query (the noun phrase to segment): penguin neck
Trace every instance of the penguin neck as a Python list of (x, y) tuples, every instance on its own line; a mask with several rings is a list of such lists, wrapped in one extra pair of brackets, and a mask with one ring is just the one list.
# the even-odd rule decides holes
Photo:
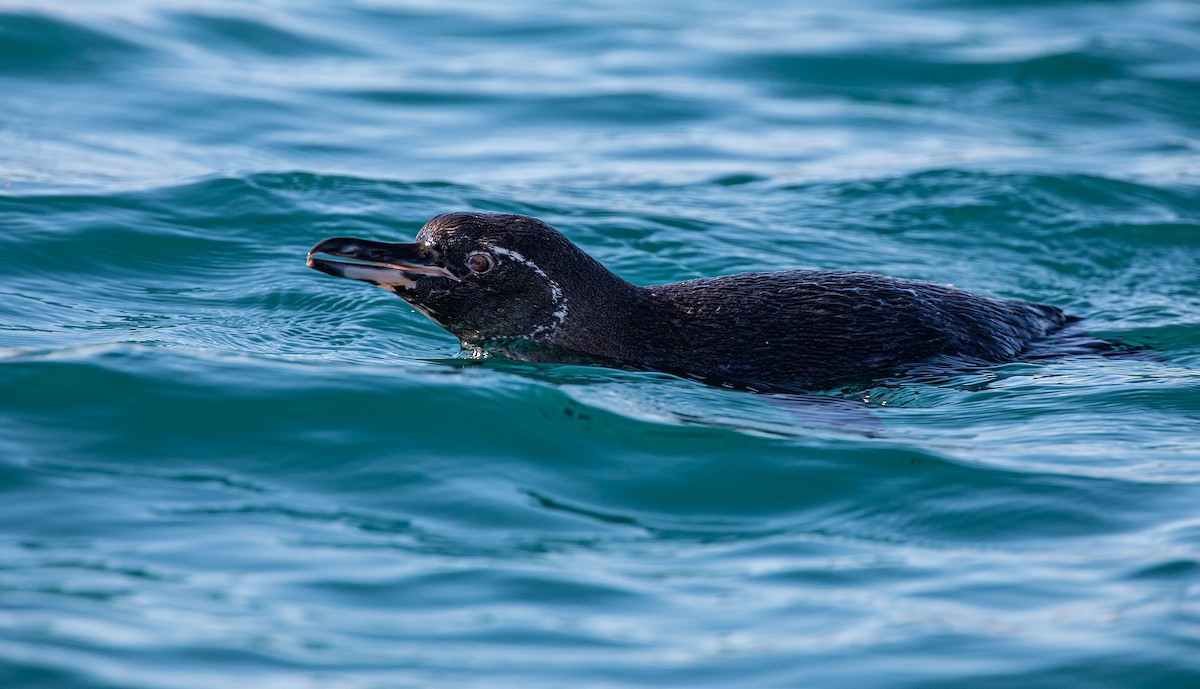
[(546, 339), (546, 343), (592, 356), (614, 359), (625, 359), (641, 342), (631, 334), (645, 332), (647, 323), (654, 322), (655, 303), (646, 289), (632, 284), (613, 273), (599, 263), (594, 263), (573, 276), (571, 287), (565, 291), (565, 315), (562, 321)]

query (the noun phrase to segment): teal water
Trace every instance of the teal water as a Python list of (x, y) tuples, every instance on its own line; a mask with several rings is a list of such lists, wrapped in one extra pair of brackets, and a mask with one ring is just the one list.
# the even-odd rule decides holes
[[(1015, 1), (717, 2), (218, 2), (18, 0), (0, 3), (0, 688), (462, 687), (1200, 688), (1200, 4), (1181, 0), (1040, 3)], [(435, 213), (469, 209), (525, 212), (547, 220), (627, 279), (643, 284), (750, 270), (820, 267), (870, 270), (1062, 305), (1099, 334), (1149, 346), (1157, 357), (1047, 359), (963, 373), (930, 373), (828, 392), (826, 404), (714, 388), (662, 374), (457, 358), (457, 341), (388, 293), (305, 269), (305, 251), (323, 237), (347, 234), (402, 241)]]

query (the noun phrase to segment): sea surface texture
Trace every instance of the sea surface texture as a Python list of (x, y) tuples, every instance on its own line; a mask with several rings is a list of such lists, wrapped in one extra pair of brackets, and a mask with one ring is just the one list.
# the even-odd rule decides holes
[[(708, 1), (274, 0), (0, 0), (0, 687), (11, 689), (955, 688), (1194, 689), (1200, 686), (1200, 3), (1186, 0), (1024, 2), (1019, 0)], [(462, 357), (457, 340), (386, 291), (305, 269), (305, 252), (323, 237), (346, 235), (405, 242), (434, 214), (460, 209), (540, 216), (631, 282), (647, 284), (746, 271), (818, 267), (875, 271), (1063, 306), (1095, 334), (1144, 348), (1129, 355), (1038, 358), (967, 371), (924, 370), (804, 396), (752, 394), (655, 373)]]

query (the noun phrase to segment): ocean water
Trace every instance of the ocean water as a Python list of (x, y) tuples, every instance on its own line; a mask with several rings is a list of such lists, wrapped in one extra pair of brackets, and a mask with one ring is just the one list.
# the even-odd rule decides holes
[[(1181, 1), (866, 0), (862, 2), (249, 0), (1, 0), (0, 5), (0, 687), (96, 689), (511, 687), (1200, 688), (1200, 3)], [(864, 269), (1056, 304), (1085, 319), (1092, 332), (1148, 347), (1152, 357), (1029, 360), (968, 372), (928, 372), (794, 398), (725, 390), (657, 373), (460, 358), (456, 339), (386, 292), (305, 269), (305, 251), (320, 238), (345, 234), (402, 242), (434, 214), (453, 210), (520, 211), (548, 221), (628, 280), (644, 284), (743, 271), (811, 267)]]

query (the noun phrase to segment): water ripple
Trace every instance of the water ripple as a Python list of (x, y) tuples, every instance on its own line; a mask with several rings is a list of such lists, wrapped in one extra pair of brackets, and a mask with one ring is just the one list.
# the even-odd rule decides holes
[[(0, 635), (0, 686), (9, 687), (429, 687), (1196, 687), (1200, 568), (1200, 319), (1200, 144), (1200, 15), (1187, 1), (1075, 2), (880, 0), (864, 4), (714, 3), (269, 2), (11, 1), (0, 12)], [(543, 217), (627, 280), (647, 284), (742, 271), (819, 267), (883, 272), (1064, 306), (1090, 333), (1134, 346), (1119, 356), (1047, 356), (969, 371), (923, 369), (808, 396), (759, 395), (711, 387), (661, 373), (459, 358), (457, 340), (390, 294), (307, 270), (306, 250), (328, 235), (407, 241), (431, 215), (454, 210), (511, 211)]]

